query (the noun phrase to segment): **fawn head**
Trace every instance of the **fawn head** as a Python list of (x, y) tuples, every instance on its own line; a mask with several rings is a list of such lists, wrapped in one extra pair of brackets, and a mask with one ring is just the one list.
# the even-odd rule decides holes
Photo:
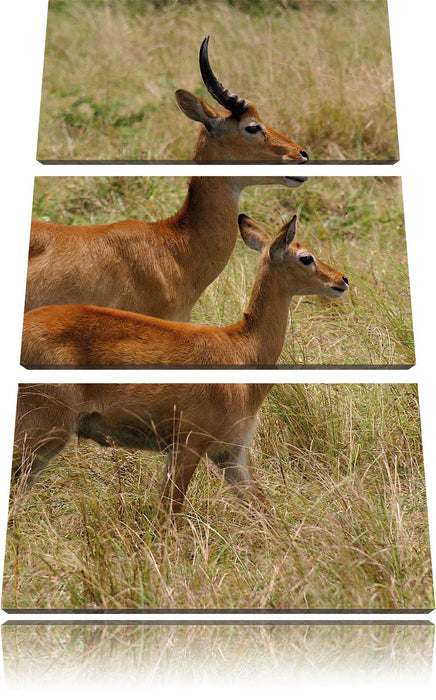
[(341, 297), (349, 287), (347, 278), (341, 273), (319, 260), (306, 248), (294, 240), (296, 232), (296, 215), (287, 223), (283, 225), (275, 238), (271, 239), (267, 232), (255, 221), (242, 213), (238, 218), (238, 222), (242, 238), (247, 246), (262, 254), (266, 262), (280, 277), (285, 289), (292, 295), (313, 295), (317, 294), (329, 297)]

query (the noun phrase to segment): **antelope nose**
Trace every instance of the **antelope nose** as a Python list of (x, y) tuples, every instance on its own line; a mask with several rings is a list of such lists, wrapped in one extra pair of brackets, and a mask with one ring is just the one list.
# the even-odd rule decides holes
[(305, 162), (309, 161), (309, 157), (308, 153), (304, 150), (300, 150), (300, 154), (303, 160), (303, 162)]
[(344, 276), (342, 278), (344, 283), (348, 285), (349, 285), (348, 279)]

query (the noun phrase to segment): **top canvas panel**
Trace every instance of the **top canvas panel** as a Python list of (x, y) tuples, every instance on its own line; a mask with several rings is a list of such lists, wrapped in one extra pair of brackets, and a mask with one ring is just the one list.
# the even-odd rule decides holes
[[(183, 0), (52, 0), (49, 5), (37, 157), (42, 163), (109, 162), (281, 162), (344, 163), (393, 163), (399, 159), (387, 5), (386, 0), (222, 0), (208, 3)], [(209, 45), (203, 45), (203, 60), (199, 60), (200, 46), (209, 35)]]

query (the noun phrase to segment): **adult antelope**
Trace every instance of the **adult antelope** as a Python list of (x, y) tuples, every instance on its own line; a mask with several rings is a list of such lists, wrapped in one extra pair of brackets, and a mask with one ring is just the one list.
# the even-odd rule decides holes
[[(48, 385), (42, 388), (25, 386), (20, 389), (17, 417), (15, 464), (20, 468), (26, 451), (29, 458), (26, 466), (31, 484), (54, 455), (60, 451), (73, 433), (103, 445), (117, 445), (129, 448), (163, 450), (167, 453), (167, 464), (162, 484), (162, 504), (174, 514), (181, 509), (189, 482), (201, 458), (207, 455), (224, 473), (225, 478), (241, 496), (262, 498), (263, 494), (247, 469), (248, 444), (255, 428), (257, 414), (271, 386), (264, 384), (177, 384), (171, 385), (129, 384)], [(241, 321), (225, 328), (204, 327), (144, 317), (127, 312), (83, 306), (46, 307), (32, 311), (25, 315), (22, 358), (25, 365), (97, 365), (144, 364), (160, 362), (217, 365), (271, 365), (276, 362), (284, 342), (290, 302), (293, 294), (318, 294), (339, 298), (348, 288), (348, 281), (343, 275), (319, 261), (305, 248), (295, 241), (296, 217), (282, 227), (273, 241), (257, 222), (242, 214), (238, 222), (246, 245), (262, 253), (249, 306)]]
[(21, 362), (25, 367), (119, 367), (167, 365), (212, 366), (272, 366), (276, 364), (284, 343), (292, 295), (318, 294), (339, 298), (348, 288), (347, 279), (339, 272), (316, 259), (314, 255), (294, 240), (296, 228), (296, 217), (283, 226), (273, 242), (260, 225), (245, 215), (239, 215), (240, 231), (246, 245), (262, 254), (256, 275), (248, 308), (240, 322), (224, 327), (212, 327), (158, 319), (130, 312), (86, 305), (46, 306), (27, 312), (24, 317)]
[(60, 384), (34, 385), (26, 384), (19, 387), (15, 436), (13, 472), (16, 478), (23, 473), (26, 487), (32, 486), (42, 471), (73, 435), (91, 440), (103, 446), (119, 446), (130, 449), (164, 451), (167, 457), (165, 469), (161, 483), (161, 502), (163, 512), (175, 514), (180, 511), (190, 479), (201, 459), (207, 455), (223, 472), (226, 480), (243, 499), (264, 499), (263, 493), (251, 475), (246, 465), (248, 458), (248, 444), (255, 428), (257, 412), (272, 385), (252, 384)]
[[(258, 177), (192, 177), (183, 207), (173, 216), (164, 220), (150, 223), (134, 220), (99, 225), (71, 226), (34, 221), (31, 230), (25, 310), (50, 304), (71, 304), (84, 303), (127, 310), (165, 319), (189, 321), (193, 306), (204, 290), (224, 269), (234, 248), (238, 232), (237, 220), (241, 190), (249, 185), (278, 183), (290, 187), (299, 187), (307, 177), (262, 176)], [(304, 162), (308, 160), (307, 154), (301, 147), (264, 124), (252, 103), (232, 94), (219, 83), (209, 65), (207, 37), (203, 43), (200, 52), (200, 66), (203, 79), (209, 92), (226, 110), (218, 111), (187, 91), (177, 89), (176, 100), (185, 116), (202, 124), (192, 158), (198, 162), (233, 160)]]

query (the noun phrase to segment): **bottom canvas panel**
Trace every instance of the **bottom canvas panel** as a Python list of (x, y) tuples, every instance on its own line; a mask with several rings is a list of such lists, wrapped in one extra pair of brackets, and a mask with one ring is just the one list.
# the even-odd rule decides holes
[(409, 384), (25, 384), (19, 390), (2, 605), (7, 612), (82, 611), (351, 611), (430, 611), (434, 604), (417, 386)]
[(261, 684), (276, 685), (304, 683), (383, 683), (404, 684), (429, 682), (431, 677), (434, 628), (430, 623), (308, 623), (241, 623), (237, 624), (149, 623), (111, 623), (7, 623), (2, 629), (3, 652), (6, 687), (11, 690), (25, 690), (36, 685), (48, 690), (54, 686), (58, 689), (101, 685), (106, 687), (136, 685), (157, 686), (161, 689), (176, 684), (178, 692), (184, 684)]

